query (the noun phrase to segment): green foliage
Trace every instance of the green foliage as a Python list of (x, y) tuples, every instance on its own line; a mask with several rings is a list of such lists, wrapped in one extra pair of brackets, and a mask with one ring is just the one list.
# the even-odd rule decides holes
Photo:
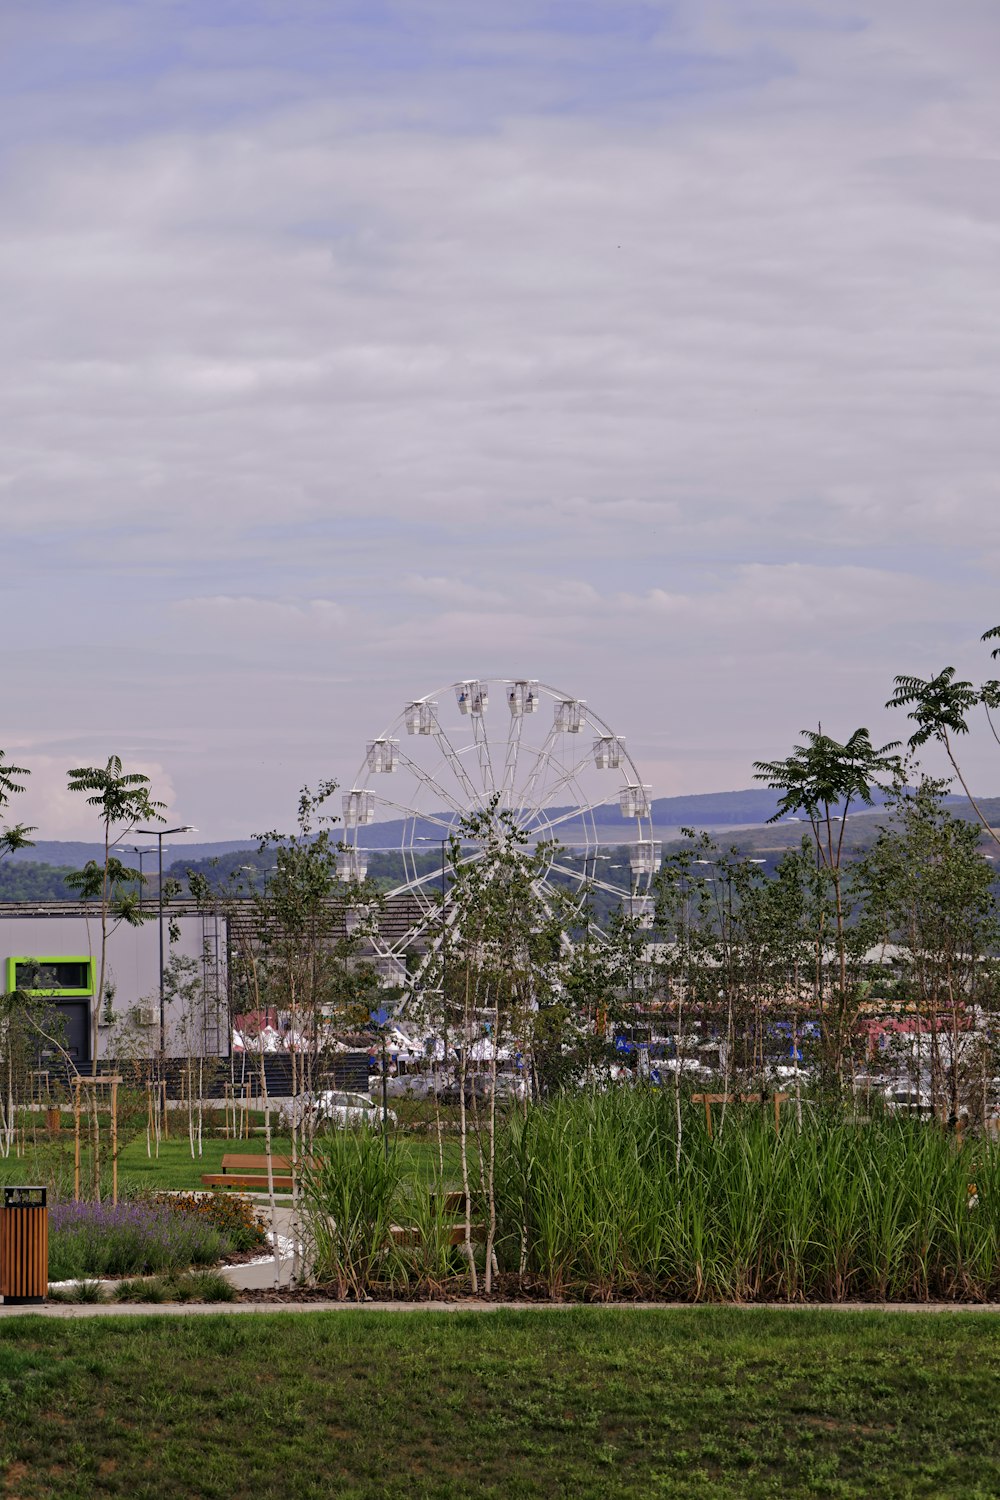
[[(101, 941), (97, 994), (103, 998), (105, 991), (109, 919), (115, 927), (122, 921), (136, 927), (151, 915), (140, 904), (141, 875), (127, 868), (111, 851), (140, 821), (165, 822), (161, 809), (166, 805), (152, 798), (149, 778), (141, 773), (125, 773), (119, 756), (111, 755), (104, 767), (78, 767), (68, 771), (68, 790), (84, 794), (88, 805), (98, 809), (104, 832), (104, 862), (88, 861), (82, 870), (67, 878), (67, 883), (85, 899), (100, 900)], [(94, 1005), (91, 1016), (91, 1051), (92, 1067), (96, 1073), (98, 1046), (98, 1010)]]
[[(811, 828), (817, 872), (813, 887), (816, 999), (822, 1033), (822, 1062), (824, 1082), (829, 1089), (842, 1089), (851, 1033), (860, 997), (856, 975), (852, 973), (852, 934), (860, 931), (843, 872), (844, 839), (850, 808), (856, 804), (873, 805), (873, 788), (901, 784), (905, 772), (894, 743), (875, 749), (866, 728), (858, 728), (843, 745), (821, 732), (803, 731), (806, 744), (797, 746), (785, 761), (755, 763), (755, 777), (782, 794), (775, 818), (804, 812)], [(823, 963), (830, 928), (836, 957), (835, 968)]]
[(917, 749), (935, 738), (945, 743), (951, 734), (965, 735), (969, 732), (968, 715), (981, 700), (981, 695), (971, 682), (955, 679), (955, 667), (946, 667), (932, 679), (924, 680), (912, 675), (899, 675), (894, 678), (895, 691), (885, 707), (910, 709), (907, 718), (917, 726), (908, 742), (911, 749)]
[[(866, 728), (858, 728), (843, 745), (820, 731), (802, 731), (806, 743), (796, 747), (785, 761), (755, 763), (755, 779), (764, 781), (770, 789), (782, 793), (777, 810), (769, 822), (803, 812), (812, 824), (829, 826), (835, 818), (842, 825), (852, 804), (873, 805), (873, 788), (893, 784), (902, 769), (895, 742), (876, 749)], [(819, 840), (820, 855), (833, 863), (836, 858), (834, 845)]]
[(528, 1280), (550, 1296), (594, 1299), (643, 1296), (695, 1301), (993, 1300), (1000, 1295), (1000, 1151), (986, 1144), (961, 1147), (937, 1129), (892, 1116), (860, 1123), (841, 1115), (808, 1116), (801, 1132), (787, 1121), (777, 1135), (766, 1112), (734, 1107), (717, 1126), (714, 1140), (692, 1111), (678, 1165), (675, 1117), (669, 1101), (652, 1092), (618, 1091), (604, 1095), (564, 1096), (506, 1120), (499, 1155), (507, 1165), (497, 1188), (503, 1229), (496, 1248), (509, 1267), (516, 1268), (524, 1254)]
[(401, 1162), (395, 1142), (375, 1131), (343, 1129), (317, 1140), (303, 1178), (305, 1218), (314, 1253), (314, 1272), (318, 1281), (335, 1283), (338, 1297), (360, 1300), (385, 1265), (401, 1178)]
[[(12, 797), (24, 791), (24, 782), (18, 779), (31, 774), (27, 769), (7, 763), (4, 751), (0, 750), (0, 808), (5, 808)], [(36, 828), (23, 824), (17, 824), (0, 829), (0, 859), (19, 849), (32, 846), (33, 842), (29, 836)]]
[[(337, 847), (332, 834), (337, 819), (323, 810), (337, 787), (334, 781), (323, 781), (315, 791), (305, 786), (300, 793), (296, 831), (287, 835), (274, 830), (259, 835), (258, 863), (254, 869), (233, 871), (225, 898), (233, 908), (251, 905), (253, 924), (243, 924), (229, 961), (237, 1011), (275, 1006), (293, 1012), (293, 1024), (318, 1040), (323, 1019), (354, 1027), (368, 1020), (368, 992), (377, 979), (370, 964), (360, 961), (361, 932), (345, 933), (346, 909), (377, 905), (378, 895), (366, 882), (342, 881), (337, 874)], [(206, 903), (216, 899), (212, 880), (191, 870), (192, 891)], [(314, 1050), (304, 1056), (306, 1074), (310, 1073), (315, 1059)]]
[(159, 1304), (170, 1302), (222, 1303), (235, 1301), (238, 1295), (236, 1287), (223, 1273), (211, 1269), (121, 1281), (114, 1290), (115, 1300), (121, 1302)]
[(79, 893), (68, 885), (67, 877), (74, 873), (70, 866), (55, 866), (42, 861), (25, 860), (0, 864), (0, 903), (54, 901), (76, 899)]
[(223, 1239), (212, 1223), (189, 1216), (174, 1215), (163, 1207), (136, 1202), (104, 1203), (82, 1202), (55, 1203), (49, 1210), (49, 1278), (55, 1282), (85, 1276), (113, 1277), (169, 1269), (184, 1269), (193, 1264), (209, 1265), (220, 1259), (224, 1249)]
[(99, 809), (102, 822), (109, 828), (122, 824), (133, 825), (142, 820), (165, 822), (160, 810), (166, 805), (151, 798), (149, 777), (141, 773), (125, 773), (119, 756), (111, 755), (104, 767), (78, 767), (68, 771), (68, 790), (85, 794), (88, 805)]
[(81, 901), (107, 901), (117, 920), (123, 920), (129, 925), (138, 926), (151, 915), (141, 904), (141, 886), (146, 884), (146, 877), (136, 870), (125, 865), (116, 856), (110, 856), (104, 864), (90, 859), (81, 870), (69, 872), (64, 878), (65, 887)]
[(1000, 931), (992, 888), (994, 872), (979, 850), (980, 830), (956, 817), (941, 803), (945, 783), (924, 779), (915, 790), (900, 793), (894, 828), (884, 830), (857, 872), (867, 910), (880, 927), (883, 937), (899, 945), (895, 965), (897, 1002), (933, 1023), (926, 1050), (929, 1056), (932, 1098), (956, 1117), (975, 1100), (973, 1119), (981, 1118), (987, 1106), (982, 1087), (983, 1072), (994, 1073), (995, 1059), (984, 1054), (990, 1049), (990, 1036), (967, 1025), (976, 1008), (994, 1011), (998, 994)]
[[(886, 706), (892, 708), (908, 708), (908, 719), (917, 726), (908, 742), (912, 751), (934, 740), (941, 745), (981, 824), (999, 846), (1000, 838), (969, 789), (955, 754), (953, 739), (969, 733), (969, 715), (979, 705), (983, 705), (994, 739), (1000, 739), (991, 715), (1000, 705), (1000, 683), (994, 680), (983, 683), (977, 688), (970, 681), (956, 679), (955, 668), (949, 666), (927, 681), (913, 675), (902, 675), (895, 678), (895, 691)], [(983, 642), (1000, 637), (1000, 626), (987, 630), (982, 637)], [(1000, 652), (994, 649), (992, 654), (995, 659)]]
[(220, 1192), (206, 1193), (170, 1193), (155, 1194), (150, 1201), (168, 1209), (171, 1213), (190, 1217), (209, 1224), (216, 1230), (231, 1250), (239, 1253), (266, 1249), (268, 1244), (267, 1223), (250, 1200), (245, 1197)]

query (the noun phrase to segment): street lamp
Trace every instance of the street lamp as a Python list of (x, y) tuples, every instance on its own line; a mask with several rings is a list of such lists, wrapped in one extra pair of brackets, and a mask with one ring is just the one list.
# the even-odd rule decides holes
[(163, 839), (177, 833), (197, 832), (199, 830), (191, 825), (181, 825), (168, 829), (152, 829), (136, 828), (136, 832), (144, 836), (155, 836), (157, 840), (158, 868), (158, 914), (159, 936), (159, 1048), (161, 1059), (165, 1058), (165, 1002), (164, 979), (165, 972), (164, 955), (164, 934), (163, 919), (164, 911), (163, 888)]
[(132, 845), (122, 845), (120, 847), (122, 852), (130, 852), (137, 855), (139, 859), (139, 900), (140, 908), (143, 904), (144, 877), (143, 874), (143, 857), (154, 852), (153, 848), (149, 846), (143, 847)]

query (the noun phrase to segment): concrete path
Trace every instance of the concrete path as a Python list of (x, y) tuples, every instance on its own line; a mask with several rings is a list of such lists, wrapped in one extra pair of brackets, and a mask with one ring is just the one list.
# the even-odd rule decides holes
[(273, 1255), (262, 1256), (250, 1264), (220, 1267), (222, 1273), (239, 1289), (266, 1289), (290, 1285), (292, 1270), (291, 1207), (278, 1206), (275, 1211), (275, 1228), (278, 1238), (279, 1255), (277, 1265)]
[(69, 1304), (55, 1303), (32, 1307), (0, 1305), (0, 1318), (28, 1315), (69, 1319), (97, 1317), (218, 1316), (263, 1314), (296, 1315), (308, 1313), (446, 1313), (521, 1312), (542, 1311), (566, 1312), (575, 1310), (596, 1315), (612, 1309), (624, 1312), (672, 1311), (695, 1312), (727, 1306), (737, 1312), (774, 1311), (792, 1314), (816, 1311), (866, 1313), (875, 1317), (887, 1313), (932, 1313), (941, 1314), (1000, 1313), (1000, 1304), (903, 1303), (899, 1304), (842, 1303), (834, 1304), (767, 1304), (607, 1303), (487, 1302), (472, 1299), (447, 1302), (374, 1301), (363, 1303), (329, 1301), (277, 1304), (244, 1303), (186, 1304)]

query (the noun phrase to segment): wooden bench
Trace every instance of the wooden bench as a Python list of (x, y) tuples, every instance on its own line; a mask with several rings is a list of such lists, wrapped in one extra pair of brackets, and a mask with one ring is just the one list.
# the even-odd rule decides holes
[[(207, 1187), (242, 1187), (264, 1192), (268, 1190), (268, 1156), (228, 1153), (222, 1157), (222, 1172), (201, 1174), (201, 1183)], [(291, 1171), (291, 1161), (287, 1157), (271, 1156), (272, 1183), (276, 1190), (291, 1191), (294, 1180)], [(442, 1212), (446, 1215), (466, 1214), (466, 1197), (463, 1191), (449, 1191), (443, 1195)], [(399, 1245), (414, 1245), (420, 1243), (420, 1230), (414, 1227), (392, 1225), (390, 1231), (393, 1242)], [(452, 1224), (447, 1226), (450, 1246), (458, 1246), (465, 1242), (465, 1224)], [(486, 1240), (486, 1227), (475, 1223), (471, 1228), (471, 1240), (478, 1243)], [(434, 1209), (437, 1195), (431, 1193), (430, 1198)]]
[[(421, 1242), (421, 1233), (419, 1228), (393, 1225), (390, 1231), (394, 1244), (405, 1246), (415, 1246)], [(465, 1244), (465, 1224), (448, 1225), (448, 1244), (453, 1247)], [(486, 1239), (486, 1226), (481, 1224), (472, 1224), (470, 1235), (472, 1243), (483, 1243)]]
[(786, 1092), (754, 1092), (752, 1093), (695, 1093), (690, 1096), (693, 1103), (702, 1103), (704, 1106), (708, 1137), (713, 1138), (713, 1126), (711, 1106), (715, 1104), (758, 1103), (765, 1106), (773, 1101), (774, 1115), (774, 1126), (777, 1134), (780, 1130), (780, 1108), (791, 1096)]
[[(268, 1188), (268, 1157), (264, 1155), (252, 1155), (236, 1153), (223, 1154), (221, 1173), (202, 1174), (201, 1180), (203, 1185), (209, 1187), (225, 1186), (238, 1187), (247, 1187), (266, 1192)], [(271, 1156), (272, 1185), (276, 1190), (291, 1191), (293, 1186), (290, 1158), (281, 1156)]]
[[(465, 1215), (467, 1202), (465, 1193), (459, 1190), (446, 1192), (439, 1197), (442, 1216)], [(396, 1245), (412, 1246), (420, 1244), (421, 1232), (416, 1226), (403, 1226), (393, 1225), (390, 1230), (393, 1241)], [(462, 1223), (447, 1225), (448, 1243), (454, 1247), (465, 1243), (465, 1227)], [(481, 1243), (486, 1241), (486, 1225), (472, 1223), (470, 1233), (471, 1242)], [(432, 1192), (429, 1196), (432, 1212), (438, 1207), (439, 1195)]]

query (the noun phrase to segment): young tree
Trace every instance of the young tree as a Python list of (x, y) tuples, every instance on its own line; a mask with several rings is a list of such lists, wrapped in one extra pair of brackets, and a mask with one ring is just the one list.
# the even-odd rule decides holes
[[(239, 881), (230, 896), (231, 980), (245, 1010), (260, 1018), (273, 1011), (285, 1018), (292, 1096), (288, 1112), (292, 1140), (293, 1218), (299, 1215), (298, 1164), (310, 1156), (317, 1124), (316, 1098), (336, 1028), (366, 1024), (376, 975), (360, 956), (365, 930), (363, 923), (349, 930), (347, 915), (352, 908), (378, 908), (378, 893), (369, 885), (339, 879), (333, 828), (338, 819), (324, 811), (338, 784), (325, 780), (314, 790), (304, 786), (300, 794), (295, 832), (286, 835), (273, 830), (258, 836), (259, 850), (275, 863), (262, 887)], [(272, 1116), (263, 1051), (258, 1054), (260, 1088), (264, 1106), (266, 1151), (270, 1162)]]
[[(891, 787), (901, 779), (902, 769), (896, 743), (874, 748), (868, 730), (860, 727), (842, 744), (819, 731), (803, 731), (806, 744), (797, 746), (785, 761), (755, 762), (755, 777), (782, 794), (772, 823), (790, 815), (804, 814), (811, 828), (816, 867), (816, 923), (814, 953), (816, 988), (824, 1058), (829, 1081), (842, 1088), (849, 1041), (859, 999), (858, 982), (848, 982), (852, 948), (843, 857), (846, 823), (852, 806), (872, 807), (874, 789)], [(836, 974), (828, 994), (824, 983), (829, 904)], [(831, 902), (824, 901), (824, 887), (829, 891)]]
[(798, 1056), (801, 1015), (806, 1006), (802, 983), (812, 938), (809, 923), (810, 895), (815, 876), (813, 861), (794, 850), (783, 856), (771, 877), (760, 861), (749, 859), (735, 846), (723, 850), (707, 835), (686, 831), (690, 843), (667, 856), (656, 880), (657, 925), (665, 939), (659, 962), (660, 979), (672, 1010), (678, 1038), (675, 1064), (677, 1113), (680, 1120), (680, 1075), (685, 1065), (685, 1028), (697, 1027), (714, 1033), (719, 1042), (719, 1065), (724, 1093), (736, 1089), (761, 1090), (769, 1085), (768, 1032), (776, 1024), (787, 1027), (794, 1057)]
[(109, 934), (121, 921), (137, 927), (151, 914), (145, 911), (137, 894), (141, 881), (139, 872), (126, 868), (112, 851), (140, 822), (165, 821), (160, 810), (166, 804), (152, 799), (150, 778), (140, 773), (125, 773), (120, 758), (113, 754), (104, 767), (78, 767), (68, 771), (69, 790), (85, 794), (88, 805), (97, 808), (103, 831), (104, 856), (101, 864), (90, 860), (82, 870), (67, 878), (66, 884), (77, 890), (83, 900), (99, 900), (101, 936), (98, 985), (91, 1017), (92, 1073), (97, 1074), (98, 1032), (100, 1008), (104, 1002), (107, 979), (107, 946)]
[(496, 1141), (498, 1064), (503, 1054), (519, 1050), (537, 1080), (537, 1063), (555, 1048), (554, 1022), (563, 1030), (568, 1020), (563, 980), (570, 952), (567, 930), (573, 914), (539, 888), (552, 854), (551, 846), (528, 847), (527, 836), (496, 796), (485, 808), (465, 818), (452, 842), (448, 967), (450, 992), (458, 1001), (450, 1029), (457, 1040), (460, 1149), (466, 1206), (465, 1249), (473, 1292), (479, 1289), (472, 1244), (473, 1179), (486, 1208), (485, 1291), (492, 1289), (496, 1232)]
[(985, 1063), (984, 1042), (992, 1034), (1000, 973), (996, 958), (1000, 932), (992, 890), (993, 872), (979, 849), (980, 832), (976, 825), (954, 816), (941, 802), (947, 783), (924, 778), (915, 790), (901, 790), (896, 805), (896, 823), (883, 831), (859, 869), (867, 903), (883, 925), (886, 937), (900, 946), (896, 965), (903, 999), (914, 1025), (929, 1032), (929, 1080), (932, 1102), (941, 1114), (956, 1120), (972, 1092), (981, 1093), (982, 1067), (971, 1069), (973, 1059)]
[[(8, 996), (0, 1013), (0, 1065), (5, 1085), (0, 1110), (0, 1155), (8, 1155), (13, 1141), (19, 1096), (17, 1084), (25, 1075), (24, 1061), (27, 1046), (25, 1021), (29, 1013), (30, 998), (15, 991), (14, 996)], [(0, 749), (0, 810), (6, 809), (12, 798), (25, 790), (22, 778), (31, 774), (27, 769), (8, 763), (4, 751)], [(0, 826), (0, 861), (19, 849), (34, 844), (29, 836), (36, 829), (24, 824)]]
[[(29, 769), (7, 763), (5, 752), (0, 749), (0, 811), (8, 807), (11, 797), (24, 792), (24, 782), (18, 779), (30, 775)], [(23, 823), (0, 827), (0, 858), (4, 858), (18, 849), (33, 846), (33, 841), (27, 836), (37, 830)]]
[[(994, 740), (1000, 741), (991, 713), (1000, 706), (1000, 682), (990, 680), (976, 687), (970, 681), (956, 680), (955, 668), (949, 666), (927, 681), (912, 675), (901, 675), (894, 678), (895, 690), (886, 707), (908, 709), (907, 718), (917, 726), (908, 743), (911, 752), (933, 740), (940, 744), (979, 821), (992, 840), (1000, 846), (1000, 834), (992, 827), (969, 788), (955, 752), (955, 741), (969, 733), (969, 716), (977, 706), (983, 705)], [(1000, 638), (1000, 625), (985, 632), (982, 641)], [(999, 648), (991, 652), (994, 659), (1000, 656)]]

